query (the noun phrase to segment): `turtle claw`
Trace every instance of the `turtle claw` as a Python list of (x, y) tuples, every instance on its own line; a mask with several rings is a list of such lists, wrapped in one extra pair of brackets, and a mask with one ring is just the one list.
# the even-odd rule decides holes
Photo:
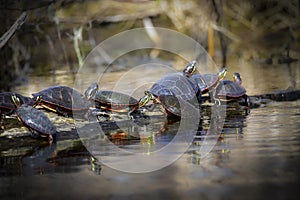
[(97, 112), (96, 115), (98, 121), (102, 121), (101, 119), (102, 117), (106, 120), (104, 121), (109, 121), (113, 120), (113, 119), (112, 115), (105, 112)]
[(133, 114), (134, 110), (130, 110), (132, 111), (129, 111), (127, 115), (130, 120), (134, 120)]
[(107, 114), (101, 114), (96, 116), (98, 121), (103, 121), (101, 118), (103, 117), (105, 120), (106, 121), (112, 121), (113, 119), (113, 117), (109, 114), (105, 113)]
[(150, 106), (141, 106), (143, 107), (139, 107), (135, 108), (128, 112), (127, 117), (128, 115), (128, 118), (132, 120), (136, 118), (132, 115), (137, 114), (141, 114), (141, 115), (145, 114), (148, 110), (149, 109), (148, 107)]
[(36, 138), (34, 139), (39, 138), (40, 135), (37, 131), (31, 130), (31, 134), (32, 138)]
[(134, 119), (133, 115), (129, 114), (128, 115), (129, 120), (134, 120)]
[(56, 139), (56, 135), (53, 136), (51, 135), (48, 136), (48, 141), (50, 145), (54, 143)]

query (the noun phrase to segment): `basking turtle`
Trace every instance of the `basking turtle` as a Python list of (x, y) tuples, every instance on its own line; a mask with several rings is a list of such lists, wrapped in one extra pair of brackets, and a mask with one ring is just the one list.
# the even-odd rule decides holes
[(118, 112), (128, 112), (134, 108), (138, 106), (138, 100), (137, 100), (129, 95), (120, 92), (108, 90), (102, 90), (98, 91), (98, 84), (96, 83), (92, 83), (88, 88), (85, 93), (85, 95), (87, 95), (91, 94), (91, 91), (96, 91), (91, 96), (90, 101), (94, 102), (95, 103), (95, 107), (102, 110)]
[(62, 115), (66, 117), (69, 117), (73, 115), (73, 113), (78, 113), (76, 114), (82, 115), (86, 114), (89, 109), (91, 105), (88, 99), (93, 95), (94, 91), (90, 90), (90, 94), (84, 94), (89, 96), (83, 96), (81, 93), (74, 89), (66, 86), (53, 86), (48, 88), (47, 88), (37, 93), (32, 94), (34, 98), (41, 96), (42, 98), (41, 102), (38, 104), (40, 105), (46, 109), (57, 113)]
[(0, 93), (0, 116), (7, 115), (11, 115), (16, 109), (17, 108), (13, 101), (12, 102), (11, 96), (15, 96), (19, 99), (20, 103), (21, 104), (25, 104), (33, 106), (34, 102), (34, 101), (32, 98), (24, 96), (20, 94), (12, 92), (2, 92), (4, 93)]
[[(16, 95), (12, 95), (11, 98), (15, 105), (17, 107), (16, 112), (18, 118), (22, 123), (25, 126), (32, 132), (32, 136), (36, 138), (40, 136), (44, 136), (48, 137), (49, 142), (51, 142), (56, 139), (55, 138), (57, 132), (55, 127), (46, 115), (41, 111), (33, 107), (26, 104), (24, 104), (20, 105), (20, 100)], [(37, 96), (35, 104), (38, 104), (41, 100), (41, 96)]]
[[(168, 114), (172, 114), (177, 117), (180, 117), (181, 114), (179, 110), (178, 104), (179, 100), (196, 106), (194, 102), (198, 102), (196, 97), (199, 95), (199, 90), (197, 84), (193, 80), (189, 78), (196, 68), (196, 62), (194, 61), (189, 63), (183, 72), (179, 73), (168, 74), (160, 79), (153, 85), (149, 91), (145, 91), (145, 96), (139, 100), (138, 107), (145, 106), (151, 99), (155, 103), (161, 103), (165, 109)], [(201, 93), (200, 95), (198, 98), (201, 98)], [(167, 98), (173, 98), (169, 100)], [(171, 97), (173, 96), (176, 98)]]
[(214, 96), (215, 100), (219, 102), (219, 103), (224, 102), (230, 102), (237, 101), (243, 99), (245, 100), (240, 103), (243, 105), (250, 107), (250, 102), (248, 96), (246, 95), (246, 91), (244, 87), (241, 86), (242, 82), (242, 80), (239, 73), (234, 73), (233, 78), (234, 81), (226, 80), (221, 81), (217, 88), (216, 88), (214, 92)]
[[(132, 97), (126, 94), (114, 91), (104, 90), (100, 90), (102, 91), (97, 91), (91, 99), (94, 100), (96, 108), (118, 112), (126, 112), (135, 111), (139, 106), (139, 101)], [(191, 61), (186, 67), (183, 71), (183, 73), (186, 77), (190, 77), (194, 72), (196, 69), (196, 61)], [(98, 86), (97, 83), (93, 83), (89, 87), (86, 92), (86, 95), (88, 95), (93, 91), (98, 90)]]
[(218, 85), (220, 81), (224, 79), (227, 73), (227, 70), (228, 69), (224, 68), (217, 74), (195, 74), (191, 76), (191, 80), (192, 79), (196, 82), (201, 93), (204, 94), (208, 93), (212, 88), (217, 86)]
[(96, 108), (117, 112), (128, 112), (138, 106), (138, 100), (126, 94), (114, 91), (105, 90), (101, 90), (96, 93), (93, 99), (95, 103)]

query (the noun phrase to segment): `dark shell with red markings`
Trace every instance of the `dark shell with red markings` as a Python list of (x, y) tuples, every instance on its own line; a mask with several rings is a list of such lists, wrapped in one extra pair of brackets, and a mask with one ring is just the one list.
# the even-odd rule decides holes
[(0, 93), (0, 115), (4, 114), (5, 115), (10, 115), (15, 111), (17, 107), (12, 100), (12, 96), (15, 95), (18, 99), (19, 97), (20, 104), (26, 104), (31, 106), (34, 104), (34, 100), (32, 98), (24, 96), (20, 94), (13, 92), (3, 92), (5, 93)]
[(44, 135), (53, 140), (53, 136), (54, 138), (57, 131), (56, 128), (49, 119), (46, 115), (46, 114), (39, 110), (27, 105), (22, 105), (17, 108), (16, 113), (21, 122), (28, 128), (32, 131), (35, 131), (42, 135)]
[(76, 90), (72, 88), (65, 86), (54, 86), (47, 88), (37, 93), (33, 94), (34, 97), (41, 96), (42, 96), (42, 99), (39, 105), (43, 106), (44, 107), (49, 110), (57, 112), (61, 114), (71, 116), (73, 112), (80, 113), (86, 113), (88, 110), (90, 106), (90, 102), (84, 98), (82, 94)]
[(157, 97), (158, 97), (162, 95), (173, 95), (177, 97), (187, 101), (196, 100), (196, 98), (198, 90), (197, 84), (194, 83), (193, 80), (188, 78), (181, 73), (173, 73), (175, 74), (170, 74), (163, 77), (154, 84), (149, 91), (151, 93)]
[(166, 113), (169, 115), (167, 116), (179, 118), (180, 117), (185, 117), (198, 116), (197, 113), (199, 114), (197, 107), (191, 103), (187, 101), (184, 101), (177, 97), (173, 95), (162, 95), (158, 97), (160, 102), (166, 111)]
[(199, 89), (196, 83), (191, 79), (185, 76), (181, 73), (170, 74), (165, 76), (156, 82), (151, 88), (149, 92), (156, 96), (165, 109), (169, 115), (177, 117), (181, 117), (181, 112), (183, 108), (180, 108), (180, 101), (183, 106), (187, 104), (197, 108), (198, 104), (197, 94)]
[(134, 108), (135, 107), (137, 107), (139, 102), (134, 98), (126, 94), (114, 91), (106, 90), (101, 90), (96, 93), (92, 99), (93, 100), (95, 101), (95, 107), (107, 110), (109, 110), (117, 112), (127, 112)]
[(159, 100), (162, 105), (165, 109), (168, 115), (171, 115), (177, 117), (181, 117), (181, 107), (178, 98), (177, 98), (173, 95), (161, 95), (159, 98)]
[(196, 75), (192, 75), (191, 77), (197, 84), (202, 94), (206, 94), (210, 89), (218, 84), (218, 74), (194, 74)]
[(221, 81), (219, 85), (216, 89), (215, 93), (215, 97), (221, 99), (237, 99), (242, 97), (242, 96), (246, 95), (246, 92), (245, 88), (235, 82), (228, 80), (223, 80), (225, 81)]

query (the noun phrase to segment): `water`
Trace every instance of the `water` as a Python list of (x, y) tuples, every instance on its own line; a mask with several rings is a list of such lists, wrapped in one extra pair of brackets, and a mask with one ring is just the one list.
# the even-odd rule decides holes
[[(201, 143), (201, 133), (205, 134), (211, 122), (210, 116), (203, 115), (203, 120), (196, 137), (186, 152), (170, 165), (150, 173), (134, 174), (117, 171), (94, 159), (82, 143), (76, 132), (72, 119), (66, 119), (51, 113), (47, 113), (60, 131), (60, 136), (56, 144), (49, 145), (46, 141), (37, 141), (28, 136), (17, 137), (16, 134), (29, 135), (28, 130), (20, 127), (16, 119), (12, 118), (6, 119), (4, 125), (5, 130), (1, 130), (0, 163), (0, 199), (143, 199), (267, 199), (297, 199), (300, 194), (299, 190), (300, 146), (300, 100), (289, 102), (272, 102), (261, 108), (253, 109), (249, 115), (242, 113), (228, 113), (220, 136), (208, 156), (202, 159), (199, 150)], [(162, 147), (173, 139), (179, 126), (179, 121), (166, 127), (163, 118), (159, 118), (147, 126), (139, 126), (128, 123), (123, 124), (126, 131), (116, 134), (116, 130), (111, 129), (111, 137), (115, 138), (115, 144), (130, 151), (144, 151), (148, 148), (154, 148)], [(244, 84), (250, 94), (260, 94), (293, 85), (299, 88), (299, 65), (290, 66), (292, 74), (288, 75), (287, 66), (276, 66), (271, 70), (261, 66), (252, 68), (259, 76), (255, 77), (249, 71), (248, 67), (230, 68), (229, 73), (239, 70), (244, 78)], [(31, 77), (29, 84), (16, 89), (22, 93), (28, 95), (50, 85), (61, 84), (72, 86), (72, 81), (65, 78), (67, 73), (63, 73), (54, 79), (49, 76), (46, 80), (39, 77)], [(142, 136), (140, 140), (117, 140), (125, 137), (130, 130)], [(284, 70), (286, 75), (273, 79)], [(119, 78), (120, 72), (115, 74)]]

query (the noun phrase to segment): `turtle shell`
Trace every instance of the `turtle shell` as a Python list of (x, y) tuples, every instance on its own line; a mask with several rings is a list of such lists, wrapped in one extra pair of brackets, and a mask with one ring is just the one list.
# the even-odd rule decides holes
[(176, 117), (174, 118), (186, 117), (197, 116), (198, 113), (199, 115), (198, 109), (195, 109), (196, 107), (187, 101), (180, 101), (182, 100), (173, 95), (161, 95), (160, 97), (159, 95), (159, 100), (162, 105), (166, 111), (169, 117)]
[(72, 88), (65, 86), (54, 86), (47, 88), (37, 93), (32, 94), (35, 98), (38, 96), (42, 96), (42, 101), (41, 99), (40, 105), (47, 109), (51, 111), (56, 112), (65, 116), (72, 116), (73, 111), (74, 112), (79, 113), (86, 113), (88, 110), (90, 106), (90, 102), (84, 98), (82, 94), (76, 90)]
[(219, 85), (216, 89), (215, 96), (216, 97), (220, 99), (236, 99), (240, 98), (246, 94), (246, 92), (245, 88), (238, 84), (232, 81), (228, 80), (222, 80)]
[(5, 93), (0, 93), (0, 114), (10, 115), (11, 114), (15, 111), (17, 107), (16, 106), (13, 102), (11, 98), (14, 94), (17, 98), (19, 98), (21, 106), (23, 104), (27, 104), (32, 106), (34, 103), (33, 99), (32, 99), (29, 97), (24, 96), (20, 94), (12, 92), (3, 92)]
[(56, 133), (57, 132), (55, 127), (49, 119), (43, 112), (32, 107), (27, 105), (22, 105), (17, 108), (16, 113), (20, 121), (28, 128), (32, 131), (35, 131), (42, 135), (46, 135), (50, 138), (52, 138)]
[(162, 105), (165, 109), (168, 115), (176, 117), (181, 117), (181, 109), (180, 104), (178, 98), (177, 98), (173, 95), (161, 95), (160, 97), (159, 95), (159, 100)]
[(92, 100), (94, 100), (96, 108), (100, 108), (102, 109), (109, 110), (117, 112), (127, 112), (131, 110), (131, 108), (138, 106), (138, 100), (126, 94), (114, 91), (104, 90), (100, 90), (102, 91), (98, 91), (94, 96)]
[(165, 109), (168, 115), (177, 117), (181, 117), (181, 110), (184, 109), (179, 106), (188, 104), (192, 106), (192, 109), (195, 109), (198, 104), (197, 94), (199, 90), (197, 84), (191, 79), (187, 77), (182, 75), (182, 73), (176, 73), (174, 74), (170, 74), (165, 76), (156, 82), (149, 91), (151, 93), (158, 98), (159, 101)]
[(187, 78), (187, 77), (182, 75), (182, 73), (173, 73), (175, 74), (170, 74), (163, 77), (154, 84), (149, 91), (150, 92), (157, 97), (164, 95), (173, 95), (186, 101), (190, 101), (197, 100), (197, 97), (198, 87), (192, 79)]
[(200, 90), (202, 94), (206, 94), (211, 88), (217, 85), (218, 81), (218, 74), (194, 74), (196, 75), (192, 75), (191, 78), (192, 79), (197, 83), (198, 87)]

